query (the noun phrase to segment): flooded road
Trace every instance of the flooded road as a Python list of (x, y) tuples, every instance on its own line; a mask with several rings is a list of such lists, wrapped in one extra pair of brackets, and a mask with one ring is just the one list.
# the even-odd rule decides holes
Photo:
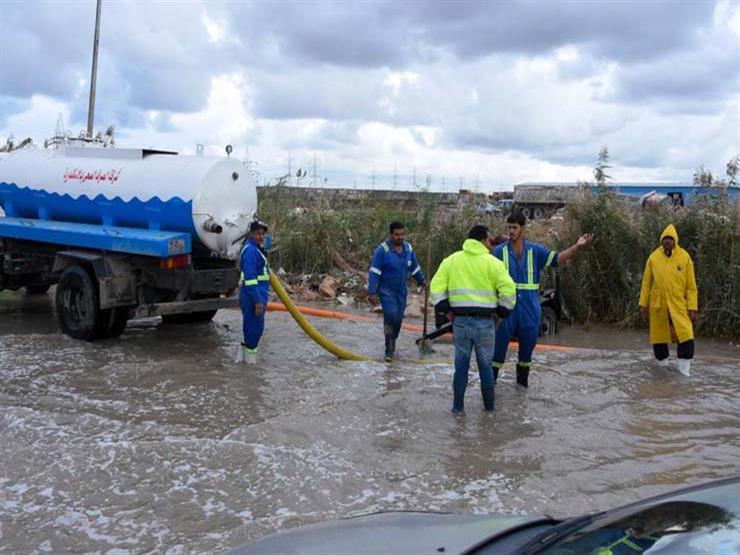
[[(537, 352), (529, 391), (516, 388), (511, 365), (506, 366), (496, 391), (496, 414), (483, 414), (476, 372), (472, 372), (464, 418), (451, 417), (452, 345), (438, 343), (435, 354), (421, 364), (410, 333), (400, 340), (401, 361), (391, 364), (338, 362), (301, 334), (287, 313), (269, 313), (261, 367), (249, 369), (232, 364), (241, 324), (239, 311), (220, 311), (213, 323), (194, 326), (133, 326), (119, 339), (92, 344), (72, 340), (58, 333), (52, 313), (53, 295), (34, 298), (17, 295), (0, 303), (0, 552), (109, 551), (185, 553), (221, 551), (275, 531), (325, 519), (391, 509), (485, 512), (546, 513), (560, 516), (607, 508), (670, 489), (740, 473), (740, 348), (699, 340), (691, 379), (653, 364), (645, 334), (565, 330), (556, 341), (595, 349)], [(376, 357), (382, 352), (381, 324), (312, 319), (315, 326), (342, 346)]]

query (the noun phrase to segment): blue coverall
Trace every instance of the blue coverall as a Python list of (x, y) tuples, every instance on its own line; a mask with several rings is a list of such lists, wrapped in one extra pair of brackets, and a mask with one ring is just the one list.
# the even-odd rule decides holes
[(540, 272), (547, 267), (558, 267), (558, 253), (538, 244), (525, 241), (520, 261), (508, 241), (494, 248), (492, 254), (503, 261), (517, 287), (517, 300), (512, 314), (501, 321), (496, 331), (493, 368), (497, 370), (503, 366), (506, 358), (509, 343), (514, 336), (518, 336), (519, 346), (517, 367), (527, 368), (531, 366), (532, 354), (537, 342), (540, 327), (541, 315), (539, 292)]
[(425, 276), (409, 243), (404, 241), (401, 253), (397, 252), (391, 240), (386, 240), (377, 247), (373, 256), (369, 273), (368, 286), (369, 295), (378, 295), (382, 306), (384, 321), (384, 332), (386, 336), (386, 355), (392, 355), (395, 348), (395, 342), (400, 332), (407, 301), (407, 283), (409, 275), (413, 276), (420, 285), (425, 283)]
[[(263, 333), (270, 285), (269, 280), (269, 268), (265, 252), (259, 244), (250, 236), (242, 249), (240, 260), (241, 275), (239, 301), (243, 316), (243, 327), (244, 345), (249, 352), (257, 352), (258, 343)], [(255, 308), (256, 304), (263, 304), (264, 312), (259, 316), (255, 316)]]

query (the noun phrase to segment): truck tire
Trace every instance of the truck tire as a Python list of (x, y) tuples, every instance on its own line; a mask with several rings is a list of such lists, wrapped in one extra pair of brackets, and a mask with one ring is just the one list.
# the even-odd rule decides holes
[(125, 307), (116, 307), (102, 311), (103, 315), (100, 321), (100, 328), (98, 331), (98, 338), (102, 339), (107, 338), (114, 338), (120, 336), (123, 332), (127, 324), (129, 313), (129, 308), (124, 306)]
[(539, 336), (551, 336), (557, 334), (558, 320), (555, 312), (550, 306), (543, 306), (542, 309)]
[(523, 215), (527, 220), (531, 219), (531, 210), (529, 207), (525, 207), (521, 209), (522, 216)]
[(544, 212), (543, 209), (538, 207), (539, 208), (535, 208), (533, 212), (533, 218), (536, 219), (540, 219), (544, 216)]
[(216, 314), (217, 310), (211, 310), (207, 311), (177, 314), (171, 314), (162, 316), (163, 323), (168, 324), (184, 324), (203, 323), (210, 322)]
[(63, 333), (73, 338), (88, 341), (92, 341), (98, 338), (101, 333), (102, 320), (105, 315), (100, 309), (98, 288), (96, 279), (82, 267), (78, 265), (73, 265), (66, 268), (61, 275), (57, 286), (55, 303), (58, 320)]
[(47, 293), (51, 285), (25, 285), (26, 295), (42, 295)]

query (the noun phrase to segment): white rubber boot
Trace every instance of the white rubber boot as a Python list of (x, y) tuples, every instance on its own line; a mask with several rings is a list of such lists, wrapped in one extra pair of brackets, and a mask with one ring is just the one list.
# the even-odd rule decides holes
[(669, 360), (667, 357), (666, 359), (660, 360), (656, 360), (657, 363), (659, 367), (663, 367), (664, 368), (669, 366)]
[(679, 358), (677, 361), (677, 368), (680, 373), (688, 378), (690, 375), (691, 359), (687, 359)]
[(245, 347), (242, 343), (238, 346), (238, 350), (237, 355), (234, 362), (238, 364), (246, 362), (245, 361)]
[(245, 347), (245, 361), (244, 359), (245, 364), (250, 365), (256, 365), (258, 362), (258, 353), (256, 352), (248, 352)]

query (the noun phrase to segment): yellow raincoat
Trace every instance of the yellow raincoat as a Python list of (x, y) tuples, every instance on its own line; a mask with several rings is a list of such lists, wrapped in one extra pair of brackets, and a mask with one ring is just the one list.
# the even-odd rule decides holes
[(682, 343), (694, 338), (692, 323), (688, 314), (689, 310), (698, 311), (698, 294), (693, 265), (690, 255), (679, 246), (676, 228), (671, 224), (666, 227), (661, 236), (660, 241), (667, 237), (672, 237), (676, 243), (670, 257), (666, 256), (662, 244), (652, 252), (647, 261), (643, 277), (639, 305), (649, 309), (650, 344), (666, 344), (677, 340)]

